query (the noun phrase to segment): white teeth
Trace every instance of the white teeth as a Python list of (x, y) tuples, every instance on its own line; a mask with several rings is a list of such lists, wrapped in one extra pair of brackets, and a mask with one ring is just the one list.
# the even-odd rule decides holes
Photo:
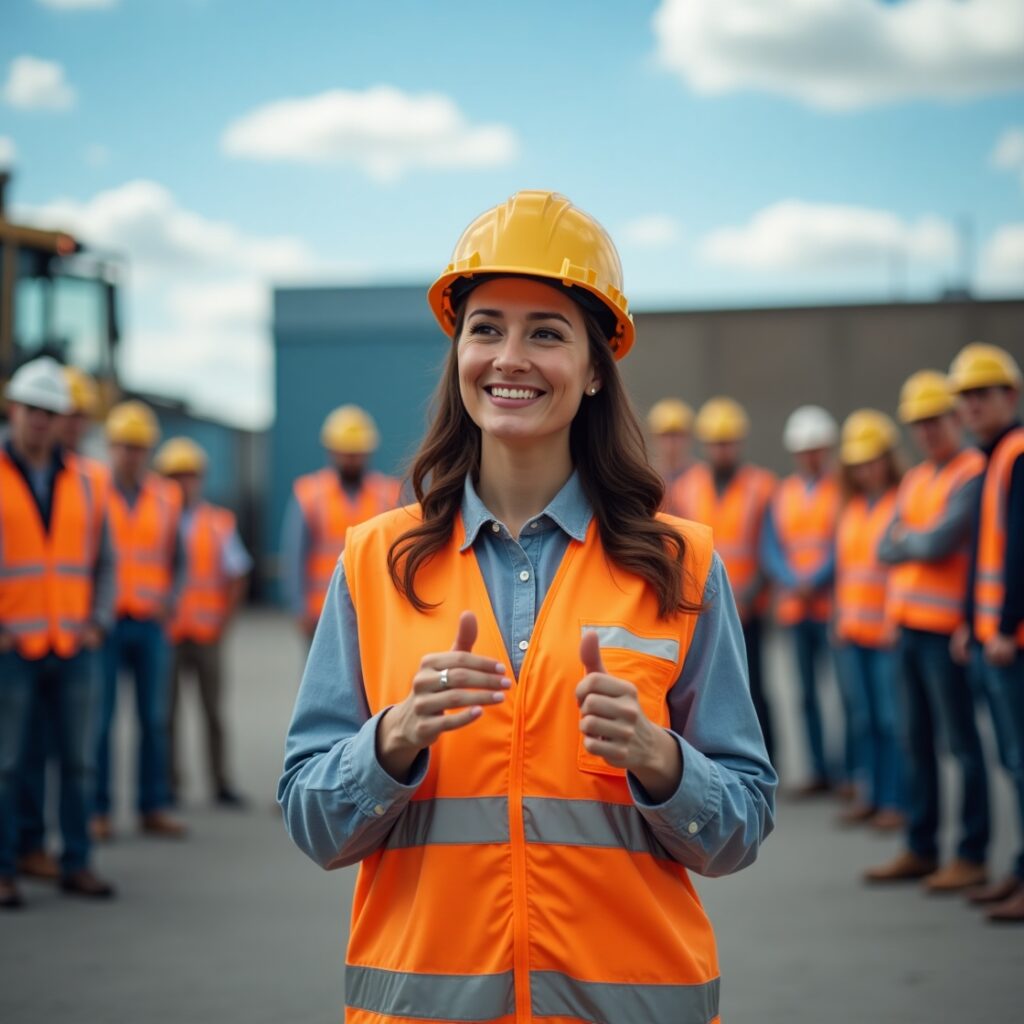
[(514, 388), (508, 388), (493, 386), (490, 389), (492, 394), (496, 397), (525, 400), (532, 399), (538, 396), (540, 392), (534, 389)]

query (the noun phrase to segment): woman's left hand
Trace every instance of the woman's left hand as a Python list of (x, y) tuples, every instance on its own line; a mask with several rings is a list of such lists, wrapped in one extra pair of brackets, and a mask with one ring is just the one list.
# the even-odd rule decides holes
[(607, 674), (601, 658), (597, 632), (588, 631), (583, 634), (579, 653), (586, 674), (577, 687), (576, 694), (581, 716), (580, 725), (586, 751), (602, 758), (611, 766), (628, 770), (637, 777), (654, 803), (661, 803), (668, 799), (678, 787), (682, 771), (682, 760), (678, 743), (670, 733), (650, 721), (640, 705), (637, 688), (629, 682)]

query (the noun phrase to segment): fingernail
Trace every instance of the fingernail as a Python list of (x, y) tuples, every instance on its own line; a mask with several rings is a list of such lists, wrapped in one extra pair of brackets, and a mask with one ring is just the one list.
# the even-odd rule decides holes
[(505, 666), (501, 663), (495, 663), (495, 672), (504, 674), (506, 670)]
[(506, 677), (501, 680), (501, 686), (505, 689), (511, 688), (513, 684), (511, 679)]
[(471, 718), (478, 718), (482, 713), (483, 709), (479, 706), (474, 706), (470, 708)]
[(492, 702), (497, 703), (503, 702), (505, 698), (504, 693), (500, 692), (495, 692), (497, 693), (492, 694)]

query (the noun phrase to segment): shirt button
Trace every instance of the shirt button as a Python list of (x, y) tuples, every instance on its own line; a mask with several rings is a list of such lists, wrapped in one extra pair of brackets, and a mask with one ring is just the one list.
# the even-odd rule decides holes
[(694, 835), (698, 830), (698, 826), (695, 821), (691, 821), (687, 827), (688, 834)]
[(539, 525), (539, 522), (535, 520), (531, 524), (531, 529), (537, 529)]
[(384, 806), (380, 804), (378, 804), (374, 807), (373, 812), (374, 814), (379, 817), (384, 815), (386, 810)]
[(492, 532), (496, 533), (500, 533), (501, 528), (499, 523), (495, 521), (491, 525)]
[(519, 573), (519, 579), (524, 582), (528, 581), (530, 578), (530, 574), (528, 571), (524, 570)]
[(518, 648), (522, 651), (526, 651), (529, 646), (529, 640), (521, 640), (518, 644)]

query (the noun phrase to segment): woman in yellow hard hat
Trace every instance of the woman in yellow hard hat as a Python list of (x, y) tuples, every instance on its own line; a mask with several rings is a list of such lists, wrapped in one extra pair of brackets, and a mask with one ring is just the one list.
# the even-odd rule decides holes
[(706, 1022), (718, 1016), (718, 971), (714, 936), (686, 871), (720, 876), (749, 864), (772, 824), (775, 781), (750, 698), (735, 607), (707, 528), (658, 514), (664, 485), (645, 459), (640, 423), (630, 406), (616, 363), (635, 343), (616, 250), (600, 225), (557, 193), (522, 192), (478, 218), (462, 235), (450, 264), (428, 292), (430, 305), (451, 342), (428, 431), (410, 471), (418, 503), (352, 529), (313, 643), (291, 725), (279, 798), (294, 842), (326, 868), (362, 861), (347, 959), (347, 1020), (561, 1020)]
[(902, 474), (896, 450), (899, 433), (888, 416), (875, 410), (862, 408), (847, 418), (842, 428), (840, 454), (845, 501), (837, 524), (834, 633), (842, 683), (845, 689), (857, 798), (841, 819), (845, 823), (869, 822), (880, 830), (899, 829), (903, 824), (903, 768), (898, 725), (895, 644), (896, 629), (889, 617), (887, 605), (889, 569), (879, 558), (879, 547), (895, 515), (897, 490)]

